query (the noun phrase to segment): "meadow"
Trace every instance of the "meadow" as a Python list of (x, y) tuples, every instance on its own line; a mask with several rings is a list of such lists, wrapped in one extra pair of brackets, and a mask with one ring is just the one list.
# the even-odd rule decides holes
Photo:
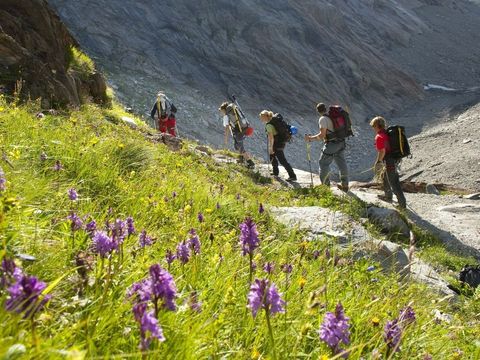
[[(333, 237), (306, 242), (302, 233), (276, 223), (269, 213), (269, 206), (317, 205), (342, 210), (355, 216), (364, 205), (335, 197), (326, 187), (299, 191), (274, 188), (270, 181), (235, 164), (221, 164), (194, 151), (196, 145), (187, 141), (179, 152), (172, 152), (165, 145), (152, 142), (145, 135), (148, 129), (141, 125), (136, 131), (120, 123), (120, 106), (109, 109), (88, 105), (76, 110), (36, 116), (39, 109), (35, 103), (19, 106), (0, 99), (0, 260), (0, 356), (4, 359), (87, 359), (114, 358), (167, 359), (473, 359), (480, 359), (480, 293), (461, 297), (452, 302), (422, 285), (382, 272), (379, 265), (367, 259), (353, 261), (351, 249), (339, 249)], [(434, 316), (435, 311), (452, 316)]]

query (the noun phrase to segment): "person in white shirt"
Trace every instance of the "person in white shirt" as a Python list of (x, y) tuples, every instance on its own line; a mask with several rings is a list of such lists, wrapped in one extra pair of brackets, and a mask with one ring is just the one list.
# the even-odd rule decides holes
[(330, 185), (330, 166), (333, 160), (335, 162), (340, 172), (341, 185), (337, 187), (343, 191), (348, 192), (349, 185), (347, 164), (345, 158), (345, 150), (346, 146), (345, 139), (338, 139), (332, 138), (329, 135), (334, 133), (334, 126), (332, 121), (327, 114), (327, 107), (322, 103), (318, 103), (316, 109), (320, 115), (319, 124), (319, 133), (315, 135), (305, 135), (305, 141), (313, 141), (320, 140), (324, 141), (324, 145), (322, 151), (319, 161), (320, 173), (320, 179), (323, 185)]
[(223, 102), (220, 107), (219, 110), (223, 116), (224, 136), (224, 145), (227, 147), (229, 135), (232, 135), (234, 143), (234, 149), (240, 153), (240, 161), (242, 164), (246, 160), (248, 168), (254, 168), (255, 166), (250, 154), (245, 150), (244, 141), (248, 127), (248, 124), (244, 118), (240, 115), (234, 103)]

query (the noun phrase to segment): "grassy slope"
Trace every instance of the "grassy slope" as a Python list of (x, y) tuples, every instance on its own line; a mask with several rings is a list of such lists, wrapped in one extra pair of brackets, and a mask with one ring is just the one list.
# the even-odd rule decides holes
[[(347, 252), (337, 266), (323, 255), (314, 261), (311, 254), (315, 250), (335, 252), (333, 239), (305, 244), (301, 234), (274, 223), (267, 213), (258, 214), (258, 204), (303, 204), (329, 206), (355, 212), (358, 204), (346, 204), (321, 187), (313, 194), (301, 194), (257, 184), (246, 171), (234, 165), (217, 165), (210, 158), (198, 156), (185, 145), (181, 153), (172, 153), (164, 146), (146, 141), (142, 133), (114, 123), (120, 112), (88, 106), (67, 115), (35, 119), (33, 106), (13, 109), (2, 101), (0, 105), (0, 145), (14, 167), (1, 163), (8, 180), (6, 193), (0, 194), (0, 250), (8, 254), (27, 253), (35, 256), (38, 261), (21, 264), (26, 271), (49, 283), (59, 280), (52, 293), (53, 299), (37, 321), (38, 343), (32, 342), (31, 323), (0, 308), (0, 357), (14, 344), (22, 343), (28, 348), (23, 358), (66, 358), (126, 356), (141, 358), (138, 348), (139, 332), (125, 294), (128, 287), (145, 276), (150, 265), (159, 263), (166, 268), (165, 253), (186, 238), (190, 228), (196, 228), (202, 242), (202, 253), (184, 266), (175, 261), (170, 269), (179, 291), (177, 312), (161, 312), (160, 321), (167, 341), (153, 344), (151, 358), (270, 358), (272, 354), (264, 314), (260, 312), (255, 320), (246, 309), (249, 270), (247, 258), (243, 258), (238, 247), (239, 225), (248, 214), (258, 223), (261, 245), (255, 259), (258, 266), (255, 277), (266, 277), (261, 268), (266, 261), (274, 261), (278, 268), (270, 277), (284, 294), (288, 304), (286, 315), (280, 314), (271, 318), (278, 357), (318, 358), (322, 355), (330, 355), (328, 348), (320, 342), (317, 333), (326, 310), (332, 311), (336, 303), (341, 301), (351, 322), (350, 358), (370, 358), (374, 349), (385, 355), (387, 351), (382, 336), (384, 323), (396, 316), (402, 307), (411, 303), (417, 313), (417, 322), (406, 330), (400, 351), (393, 358), (422, 359), (425, 353), (431, 353), (434, 359), (456, 358), (463, 351), (465, 358), (479, 358), (478, 300), (462, 299), (453, 307), (420, 285), (398, 282), (394, 275), (386, 276), (377, 271), (365, 271), (372, 264), (365, 261), (352, 263)], [(106, 263), (97, 285), (93, 282), (102, 262), (93, 258), (89, 285), (82, 296), (77, 296), (81, 283), (75, 268), (75, 253), (88, 249), (91, 241), (83, 231), (76, 232), (74, 245), (67, 215), (73, 210), (83, 216), (90, 215), (100, 224), (118, 217), (133, 216), (138, 230), (144, 229), (157, 240), (153, 246), (139, 251), (137, 235), (126, 240), (123, 263), (116, 254), (111, 262), (114, 275), (105, 291)], [(451, 324), (438, 324), (433, 320), (432, 309), (456, 312)], [(196, 313), (189, 308), (188, 301), (194, 291), (198, 293), (204, 311)], [(288, 281), (278, 267), (285, 262), (291, 262), (294, 269)], [(80, 194), (80, 200), (72, 204), (65, 193), (74, 186)], [(52, 170), (55, 160), (60, 160), (64, 167), (59, 173)], [(205, 222), (200, 224), (197, 219), (197, 212), (205, 214)], [(39, 157), (43, 150), (49, 157), (43, 163)], [(0, 304), (7, 296), (0, 288)]]

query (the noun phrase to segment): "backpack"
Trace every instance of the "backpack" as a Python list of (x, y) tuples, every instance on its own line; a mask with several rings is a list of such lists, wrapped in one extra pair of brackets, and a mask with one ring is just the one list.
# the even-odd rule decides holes
[(405, 132), (405, 127), (396, 125), (395, 126), (391, 126), (387, 128), (386, 132), (389, 138), (390, 150), (391, 151), (387, 154), (394, 159), (401, 159), (411, 155), (410, 148)]
[(226, 109), (226, 113), (229, 119), (230, 127), (231, 125), (232, 130), (237, 131), (241, 133), (244, 133), (249, 128), (249, 124), (245, 117), (242, 116), (239, 110), (236, 105), (232, 103), (228, 105)]
[(348, 112), (338, 105), (334, 105), (329, 107), (328, 116), (332, 121), (334, 130), (327, 132), (326, 137), (327, 141), (337, 140), (343, 140), (348, 137), (353, 136), (352, 126), (350, 117)]
[(284, 144), (291, 141), (292, 135), (292, 126), (289, 124), (284, 120), (282, 115), (277, 113), (272, 118), (272, 119), (267, 123), (273, 125), (276, 131), (277, 131), (277, 135), (275, 135), (274, 140), (275, 138), (275, 143), (279, 145)]
[(460, 281), (467, 284), (473, 288), (480, 286), (480, 268), (479, 266), (475, 266), (467, 265), (460, 271), (459, 278)]

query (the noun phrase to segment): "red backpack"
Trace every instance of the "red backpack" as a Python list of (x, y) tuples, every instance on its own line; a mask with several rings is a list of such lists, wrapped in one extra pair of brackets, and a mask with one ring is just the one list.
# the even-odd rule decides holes
[(349, 114), (342, 107), (337, 105), (329, 106), (328, 117), (332, 120), (334, 131), (327, 131), (327, 141), (337, 140), (343, 140), (348, 137), (353, 135), (352, 126)]

